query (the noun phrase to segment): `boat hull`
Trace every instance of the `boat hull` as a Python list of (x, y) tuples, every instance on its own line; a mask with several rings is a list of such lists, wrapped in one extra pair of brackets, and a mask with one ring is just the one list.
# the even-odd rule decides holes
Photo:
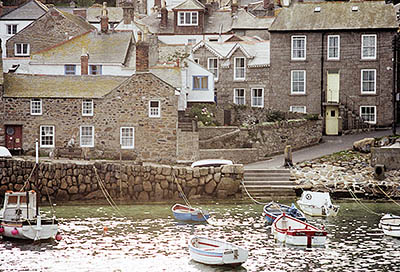
[(5, 237), (17, 239), (40, 240), (44, 240), (53, 238), (57, 235), (58, 229), (58, 225), (56, 224), (41, 225), (39, 226), (35, 224), (30, 225), (26, 225), (11, 223), (7, 223), (3, 222), (1, 225), (4, 230), (1, 236)]
[(200, 222), (208, 220), (209, 216), (208, 212), (204, 212), (199, 209), (192, 208), (184, 205), (176, 204), (175, 204), (172, 209), (173, 214), (176, 219), (182, 221), (195, 221)]
[(248, 256), (248, 251), (245, 249), (232, 244), (227, 242), (210, 239), (203, 237), (194, 237), (189, 240), (189, 250), (191, 259), (197, 262), (210, 265), (224, 265), (235, 266), (243, 264), (247, 260)]
[(391, 214), (387, 214), (383, 216), (380, 221), (380, 226), (382, 229), (385, 235), (396, 237), (400, 238), (400, 216), (396, 216)]
[(304, 191), (302, 194), (301, 199), (297, 201), (297, 203), (301, 210), (306, 214), (312, 216), (335, 216), (338, 214), (340, 207), (337, 205), (333, 205), (331, 201), (329, 193), (314, 192), (308, 191)]
[(303, 213), (297, 209), (294, 205), (290, 206), (273, 202), (271, 202), (264, 206), (263, 211), (263, 215), (265, 219), (266, 219), (268, 224), (272, 224), (277, 217), (284, 213), (291, 215), (293, 217), (303, 221), (307, 221)]

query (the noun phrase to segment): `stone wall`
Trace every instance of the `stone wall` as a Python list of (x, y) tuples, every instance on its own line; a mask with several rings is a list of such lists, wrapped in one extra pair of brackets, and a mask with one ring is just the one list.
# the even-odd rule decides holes
[[(227, 129), (223, 127), (215, 127), (199, 128), (199, 132), (202, 138), (200, 142), (200, 158), (216, 158), (227, 159), (232, 158), (235, 163), (247, 163), (256, 161), (265, 157), (284, 152), (285, 145), (291, 145), (293, 151), (294, 150), (317, 144), (322, 138), (322, 120), (307, 120), (301, 119), (256, 125), (246, 128), (237, 128), (233, 132), (231, 127)], [(259, 159), (256, 156), (256, 152), (251, 150), (258, 150)], [(238, 154), (233, 155), (234, 151)], [(222, 135), (221, 131), (226, 133)], [(206, 137), (212, 137), (207, 140)], [(243, 151), (243, 157), (241, 154)]]
[(258, 148), (238, 148), (236, 149), (201, 149), (200, 152), (200, 159), (225, 159), (230, 160), (235, 163), (247, 164), (253, 162), (259, 161)]
[(178, 162), (183, 161), (195, 161), (199, 159), (199, 133), (197, 132), (189, 132), (178, 129), (178, 135), (177, 139), (178, 143), (177, 158)]
[(215, 127), (200, 127), (198, 128), (199, 134), (199, 141), (206, 140), (229, 133), (233, 132), (239, 129), (238, 127), (234, 126), (217, 126)]
[(386, 147), (384, 147), (378, 148), (376, 147), (371, 149), (371, 165), (374, 166), (378, 164), (384, 165), (387, 170), (400, 170), (400, 149), (399, 147), (395, 148), (390, 148), (390, 146)]
[[(146, 166), (108, 162), (87, 162), (83, 163), (65, 162), (56, 162), (41, 162), (26, 189), (32, 189), (40, 193), (43, 201), (47, 201), (48, 195), (53, 201), (60, 202), (79, 200), (105, 199), (100, 186), (104, 184), (105, 188), (113, 198), (121, 198), (138, 202), (176, 200), (180, 198), (178, 188), (178, 183), (187, 197), (194, 199), (199, 198), (204, 199), (241, 197), (240, 182), (243, 178), (243, 165), (233, 165), (218, 167), (208, 167), (198, 168), (151, 165)], [(27, 160), (15, 159), (0, 159), (0, 196), (7, 190), (19, 191), (32, 172), (35, 162)]]

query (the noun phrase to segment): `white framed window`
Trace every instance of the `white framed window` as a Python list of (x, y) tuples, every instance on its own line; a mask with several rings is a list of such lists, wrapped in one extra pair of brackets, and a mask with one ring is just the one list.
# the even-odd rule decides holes
[(94, 147), (94, 127), (92, 126), (81, 126), (80, 129), (80, 146), (83, 147)]
[(196, 11), (181, 11), (179, 12), (178, 13), (178, 26), (197, 26), (198, 24), (198, 12)]
[(12, 35), (16, 34), (18, 29), (17, 28), (18, 25), (16, 24), (7, 24), (6, 26), (7, 30), (7, 34)]
[(31, 99), (30, 106), (30, 114), (33, 115), (42, 115), (42, 100), (40, 99)]
[(290, 112), (305, 113), (306, 113), (306, 106), (290, 106)]
[(150, 100), (149, 103), (149, 117), (160, 117), (161, 108), (160, 107), (160, 101), (156, 100)]
[(330, 60), (339, 60), (340, 58), (340, 36), (338, 35), (328, 35), (328, 46), (327, 59)]
[(193, 76), (193, 90), (208, 90), (208, 76)]
[(306, 58), (306, 36), (292, 36), (291, 39), (291, 59), (294, 60), (305, 60)]
[(306, 71), (304, 70), (292, 70), (291, 73), (291, 94), (305, 94), (306, 92)]
[(361, 72), (361, 94), (375, 94), (376, 92), (376, 70), (374, 69), (362, 69)]
[(377, 34), (369, 34), (367, 35), (362, 35), (361, 57), (361, 59), (376, 59)]
[(362, 119), (364, 121), (371, 124), (376, 124), (376, 106), (360, 106), (360, 116)]
[(15, 43), (14, 51), (14, 55), (17, 56), (29, 56), (30, 52), (30, 45), (26, 43)]
[(121, 127), (120, 130), (120, 145), (122, 149), (133, 149), (134, 147), (134, 127)]
[(245, 89), (241, 88), (235, 88), (234, 91), (234, 98), (233, 100), (234, 104), (241, 105), (245, 105)]
[(208, 58), (208, 70), (213, 73), (214, 77), (214, 80), (218, 80), (218, 59), (216, 58)]
[(89, 65), (89, 75), (101, 75), (102, 73), (102, 65)]
[(246, 62), (244, 57), (235, 57), (234, 60), (234, 80), (245, 80), (245, 76), (246, 72), (245, 68)]
[(72, 65), (66, 64), (68, 65), (64, 65), (64, 74), (67, 75), (75, 75), (76, 73), (76, 65)]
[(82, 116), (93, 116), (93, 111), (94, 113), (93, 106), (93, 100), (89, 99), (86, 99), (82, 101)]
[(53, 126), (43, 125), (41, 126), (40, 127), (40, 147), (48, 148), (50, 147), (54, 147), (55, 145), (55, 127)]
[(188, 43), (189, 45), (193, 45), (196, 44), (196, 39), (188, 39)]
[(264, 89), (262, 88), (252, 88), (251, 91), (251, 106), (254, 107), (264, 107)]

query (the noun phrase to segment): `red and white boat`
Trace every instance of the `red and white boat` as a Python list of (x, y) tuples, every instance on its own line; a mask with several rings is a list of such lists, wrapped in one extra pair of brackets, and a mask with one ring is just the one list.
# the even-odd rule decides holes
[(272, 227), (272, 233), (275, 239), (281, 242), (288, 244), (299, 246), (305, 246), (309, 247), (314, 246), (321, 246), (325, 244), (327, 235), (327, 232), (303, 221), (297, 219), (289, 216), (284, 213), (273, 222)]

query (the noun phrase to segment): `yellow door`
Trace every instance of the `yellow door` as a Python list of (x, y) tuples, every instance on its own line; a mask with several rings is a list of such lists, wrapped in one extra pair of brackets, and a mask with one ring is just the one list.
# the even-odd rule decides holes
[(325, 114), (326, 128), (326, 135), (338, 135), (339, 131), (339, 111), (338, 106), (328, 106), (327, 105)]
[(327, 84), (327, 102), (339, 103), (339, 85), (340, 79), (339, 72), (328, 71)]

